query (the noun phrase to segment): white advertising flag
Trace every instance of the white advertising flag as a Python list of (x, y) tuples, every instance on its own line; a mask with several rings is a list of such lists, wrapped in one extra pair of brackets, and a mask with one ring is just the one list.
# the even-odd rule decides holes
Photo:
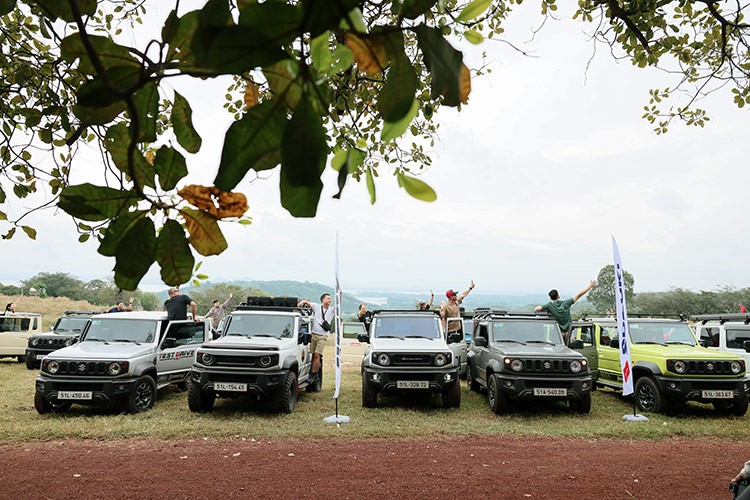
[(341, 349), (343, 325), (341, 319), (341, 309), (342, 293), (339, 278), (339, 254), (338, 231), (336, 235), (335, 270), (335, 296), (334, 311), (335, 333), (335, 389), (333, 398), (338, 400), (341, 378)]
[(618, 247), (614, 237), (612, 237), (613, 251), (614, 255), (615, 287), (616, 316), (620, 355), (620, 362), (623, 378), (623, 395), (628, 395), (634, 392), (632, 373), (632, 365), (629, 344), (629, 334), (625, 291), (624, 274)]

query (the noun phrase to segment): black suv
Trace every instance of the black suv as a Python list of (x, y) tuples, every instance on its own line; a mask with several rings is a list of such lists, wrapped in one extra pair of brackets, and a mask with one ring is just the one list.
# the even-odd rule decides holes
[(58, 318), (51, 331), (33, 335), (28, 341), (28, 346), (26, 350), (26, 367), (30, 370), (36, 369), (40, 367), (41, 359), (45, 356), (57, 350), (71, 345), (77, 342), (83, 329), (93, 315), (101, 314), (99, 311), (74, 311), (65, 311), (64, 315)]
[(579, 413), (589, 413), (591, 406), (592, 379), (586, 358), (581, 354), (565, 346), (558, 324), (546, 314), (529, 312), (518, 313), (501, 311), (480, 311), (475, 314), (473, 335), (468, 355), (467, 381), (470, 390), (478, 392), (481, 387), (487, 388), (490, 408), (496, 413), (503, 413), (508, 409), (510, 400), (567, 400), (572, 410)]

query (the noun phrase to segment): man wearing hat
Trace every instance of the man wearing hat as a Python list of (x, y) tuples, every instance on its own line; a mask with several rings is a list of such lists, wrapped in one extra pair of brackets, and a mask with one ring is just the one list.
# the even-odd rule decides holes
[(441, 306), (440, 311), (443, 327), (447, 332), (449, 334), (455, 332), (461, 331), (462, 327), (462, 321), (452, 321), (447, 325), (447, 318), (456, 318), (460, 317), (460, 305), (462, 301), (473, 289), (475, 285), (472, 279), (468, 289), (459, 294), (452, 289), (446, 290), (446, 296), (449, 300)]

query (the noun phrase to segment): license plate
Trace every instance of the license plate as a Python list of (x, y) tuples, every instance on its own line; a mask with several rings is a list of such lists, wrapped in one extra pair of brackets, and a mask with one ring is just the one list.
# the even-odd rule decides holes
[(37, 360), (40, 360), (46, 356), (46, 354), (37, 354), (36, 357)]
[(397, 389), (429, 389), (429, 382), (425, 381), (397, 381)]
[(718, 390), (703, 390), (701, 392), (702, 398), (709, 399), (734, 399), (734, 391)]
[(59, 391), (56, 397), (60, 400), (92, 400), (92, 391)]
[(216, 382), (214, 385), (214, 389), (218, 391), (247, 392), (247, 383), (236, 383)]
[(567, 389), (563, 388), (533, 388), (533, 395), (538, 396), (567, 396)]

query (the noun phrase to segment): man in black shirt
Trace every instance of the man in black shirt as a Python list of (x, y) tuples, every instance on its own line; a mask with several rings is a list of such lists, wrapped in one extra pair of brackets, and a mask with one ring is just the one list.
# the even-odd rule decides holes
[(372, 322), (373, 314), (372, 312), (367, 310), (366, 304), (362, 303), (360, 306), (358, 314), (358, 320), (365, 324), (366, 331), (369, 333), (370, 326)]
[(197, 305), (188, 295), (182, 295), (178, 288), (173, 287), (168, 290), (169, 299), (164, 304), (167, 314), (167, 320), (187, 320), (187, 315), (186, 308), (188, 305), (191, 309), (194, 321), (197, 322), (199, 321), (197, 314)]

